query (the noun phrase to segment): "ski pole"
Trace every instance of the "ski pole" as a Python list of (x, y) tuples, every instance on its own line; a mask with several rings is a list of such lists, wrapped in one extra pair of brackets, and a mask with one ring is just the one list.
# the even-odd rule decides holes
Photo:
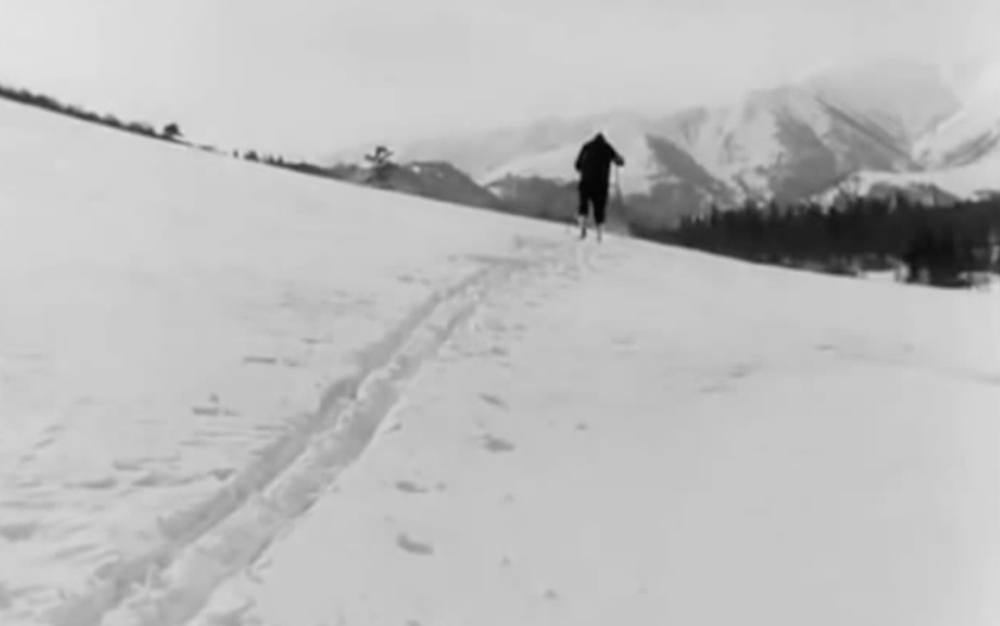
[(615, 191), (618, 195), (618, 206), (623, 209), (625, 205), (625, 199), (622, 194), (621, 168), (619, 168), (617, 162), (615, 165)]
[(615, 182), (617, 201), (617, 219), (624, 223), (625, 219), (625, 211), (624, 200), (620, 180), (620, 167), (615, 163)]

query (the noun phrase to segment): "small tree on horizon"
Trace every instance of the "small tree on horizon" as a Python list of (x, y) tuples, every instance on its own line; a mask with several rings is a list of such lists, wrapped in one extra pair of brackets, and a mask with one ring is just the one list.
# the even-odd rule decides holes
[(382, 145), (378, 145), (372, 154), (365, 155), (365, 159), (371, 164), (371, 169), (372, 173), (369, 179), (378, 184), (385, 184), (388, 180), (389, 174), (393, 165), (391, 159), (393, 155), (392, 151)]
[(164, 127), (162, 135), (169, 140), (174, 140), (181, 136), (181, 131), (179, 127), (176, 123), (170, 123)]

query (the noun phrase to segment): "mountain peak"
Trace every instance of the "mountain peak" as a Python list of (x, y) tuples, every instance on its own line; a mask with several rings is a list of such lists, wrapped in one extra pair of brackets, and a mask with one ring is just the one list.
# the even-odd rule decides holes
[(878, 122), (910, 145), (943, 120), (957, 112), (961, 104), (942, 71), (933, 65), (906, 59), (887, 57), (865, 62), (856, 62), (830, 66), (801, 80), (800, 84), (832, 104)]

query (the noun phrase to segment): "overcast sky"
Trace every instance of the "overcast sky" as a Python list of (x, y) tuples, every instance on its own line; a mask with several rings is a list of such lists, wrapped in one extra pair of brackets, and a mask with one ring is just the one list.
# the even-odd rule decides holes
[(18, 84), (99, 110), (157, 123), (176, 120), (194, 138), (235, 146), (317, 155), (361, 142), (396, 139), (519, 121), (528, 118), (652, 104), (668, 107), (725, 97), (750, 87), (765, 86), (843, 55), (907, 54), (944, 61), (996, 50), (1000, 0), (137, 0), (0, 0), (0, 81)]

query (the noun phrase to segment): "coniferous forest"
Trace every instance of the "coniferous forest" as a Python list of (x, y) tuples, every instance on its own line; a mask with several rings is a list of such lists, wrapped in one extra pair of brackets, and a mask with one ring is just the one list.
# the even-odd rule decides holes
[(944, 287), (970, 286), (981, 280), (984, 272), (1000, 272), (1000, 198), (963, 202), (944, 208), (928, 207), (900, 198), (855, 198), (829, 209), (813, 204), (781, 207), (773, 203), (762, 207), (751, 202), (736, 210), (720, 211), (714, 208), (706, 215), (684, 218), (678, 227), (670, 229), (633, 228), (632, 234), (647, 239), (759, 262), (848, 275), (859, 275), (868, 271), (897, 270), (902, 280)]

